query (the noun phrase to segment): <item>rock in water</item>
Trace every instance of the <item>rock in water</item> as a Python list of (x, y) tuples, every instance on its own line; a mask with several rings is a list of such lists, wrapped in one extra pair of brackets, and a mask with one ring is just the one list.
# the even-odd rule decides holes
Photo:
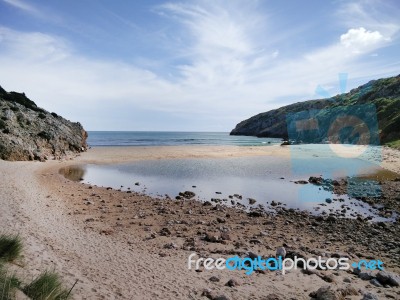
[(42, 161), (52, 158), (59, 159), (68, 155), (82, 152), (87, 150), (87, 145), (86, 140), (88, 135), (80, 123), (71, 122), (53, 112), (51, 113), (39, 107), (32, 101), (26, 97), (24, 93), (7, 92), (0, 87), (0, 159), (16, 161), (17, 160), (38, 160)]

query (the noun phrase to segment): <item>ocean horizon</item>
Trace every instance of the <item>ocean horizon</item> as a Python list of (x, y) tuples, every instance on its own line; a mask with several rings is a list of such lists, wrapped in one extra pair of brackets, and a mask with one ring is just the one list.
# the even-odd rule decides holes
[(119, 146), (169, 146), (192, 145), (222, 145), (245, 146), (267, 146), (281, 143), (282, 139), (278, 138), (260, 138), (252, 136), (233, 136), (229, 135), (229, 132), (188, 132), (166, 131), (88, 131), (88, 138), (87, 142), (90, 147)]

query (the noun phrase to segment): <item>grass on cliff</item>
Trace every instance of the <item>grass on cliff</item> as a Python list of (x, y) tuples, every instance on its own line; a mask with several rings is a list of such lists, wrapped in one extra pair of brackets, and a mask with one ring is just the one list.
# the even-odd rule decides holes
[(400, 150), (400, 140), (395, 140), (397, 141), (390, 142), (386, 144), (388, 146), (392, 148)]
[(0, 260), (6, 261), (9, 262), (13, 261), (19, 257), (22, 251), (22, 243), (20, 237), (17, 235), (0, 235)]

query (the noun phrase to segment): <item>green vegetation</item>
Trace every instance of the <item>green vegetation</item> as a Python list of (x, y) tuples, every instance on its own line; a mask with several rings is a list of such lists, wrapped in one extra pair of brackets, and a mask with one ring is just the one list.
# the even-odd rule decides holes
[(29, 284), (23, 288), (23, 292), (28, 296), (33, 299), (38, 300), (56, 300), (67, 299), (69, 295), (69, 291), (63, 288), (58, 275), (55, 273), (46, 271), (40, 275)]
[[(380, 143), (390, 145), (396, 147), (396, 143), (400, 138), (400, 75), (393, 77), (373, 80), (344, 94), (325, 99), (311, 100), (292, 104), (273, 110), (256, 115), (237, 124), (236, 128), (232, 130), (231, 135), (250, 135), (262, 137), (278, 137), (288, 139), (286, 115), (299, 112), (307, 112), (313, 110), (324, 110), (317, 116), (327, 120), (330, 118), (327, 114), (331, 108), (339, 109), (343, 108), (345, 114), (347, 109), (356, 112), (358, 105), (370, 105), (376, 109), (376, 114), (379, 126), (379, 132)], [(326, 140), (326, 134), (321, 131), (321, 141)]]
[(1, 235), (0, 238), (0, 260), (11, 262), (18, 258), (20, 256), (22, 249), (22, 243), (18, 235)]
[(44, 131), (42, 131), (37, 134), (37, 135), (42, 138), (49, 141), (50, 140), (54, 137), (49, 133)]
[(9, 300), (14, 299), (15, 290), (19, 287), (20, 283), (20, 281), (13, 274), (12, 276), (1, 262), (0, 264), (0, 299), (3, 300)]
[(69, 300), (72, 289), (68, 290), (64, 288), (60, 279), (59, 275), (53, 272), (46, 271), (39, 275), (31, 282), (25, 285), (14, 275), (7, 270), (5, 263), (10, 263), (20, 257), (22, 249), (22, 242), (18, 235), (0, 235), (0, 300), (16, 300), (16, 291), (19, 290), (31, 299), (38, 300)]
[(393, 141), (386, 144), (388, 146), (392, 148), (394, 148), (400, 150), (400, 138), (399, 140)]
[[(18, 103), (24, 106), (29, 109), (40, 112), (45, 112), (44, 110), (38, 107), (37, 106), (33, 101), (26, 97), (27, 96), (23, 93), (11, 92), (7, 93), (4, 89), (0, 87), (0, 97), (7, 101), (11, 102), (12, 103)], [(17, 106), (16, 109), (18, 110)]]

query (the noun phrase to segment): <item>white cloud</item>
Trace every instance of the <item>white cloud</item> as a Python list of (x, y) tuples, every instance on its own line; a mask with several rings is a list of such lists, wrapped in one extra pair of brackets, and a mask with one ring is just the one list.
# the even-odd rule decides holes
[(23, 1), (19, 0), (1, 0), (4, 2), (14, 7), (33, 14), (38, 14), (39, 12), (35, 7)]
[(46, 62), (60, 60), (69, 55), (70, 50), (67, 41), (61, 38), (54, 36), (52, 36), (38, 32), (32, 32), (28, 33), (15, 31), (4, 27), (0, 27), (0, 44), (5, 52), (6, 51), (11, 58), (17, 59), (28, 60), (36, 63), (40, 61)]
[(194, 4), (182, 3), (170, 3), (163, 5), (158, 8), (164, 15), (182, 24), (181, 35), (185, 38), (178, 51), (184, 57), (189, 59), (190, 63), (178, 67), (186, 79), (186, 84), (193, 85), (202, 82), (212, 85), (231, 84), (241, 84), (244, 79), (242, 75), (250, 66), (257, 67), (259, 62), (273, 59), (270, 55), (259, 51), (266, 45), (261, 42), (260, 36), (267, 34), (265, 18), (254, 9), (255, 1), (250, 1), (244, 6), (237, 1), (233, 1), (228, 5), (224, 5), (217, 1), (203, 1)]
[(396, 1), (392, 2), (383, 0), (353, 0), (342, 4), (340, 8), (337, 12), (337, 15), (343, 24), (349, 28), (368, 28), (371, 30), (377, 31), (382, 35), (386, 37), (394, 36), (400, 29), (400, 26), (398, 21), (398, 17), (400, 13), (400, 8)]
[(272, 55), (273, 58), (277, 58), (279, 55), (279, 50), (277, 50), (273, 52)]
[[(372, 79), (377, 74), (393, 74), (398, 71), (398, 65), (376, 65), (370, 61), (360, 61), (360, 53), (354, 53), (345, 46), (362, 48), (364, 54), (387, 45), (380, 37), (391, 37), (376, 29), (372, 31), (354, 29), (356, 34), (350, 31), (342, 35), (344, 41), (340, 41), (338, 35), (335, 42), (306, 53), (295, 52), (289, 56), (287, 52), (277, 50), (279, 45), (268, 42), (278, 36), (285, 36), (285, 31), (280, 28), (274, 28), (259, 12), (255, 1), (244, 7), (234, 0), (229, 6), (217, 1), (202, 1), (168, 4), (158, 7), (157, 11), (175, 20), (180, 25), (165, 33), (170, 47), (176, 49), (176, 56), (186, 62), (168, 66), (174, 69), (173, 75), (166, 75), (153, 66), (151, 71), (131, 63), (90, 57), (78, 52), (72, 42), (54, 35), (37, 32), (24, 32), (0, 27), (0, 84), (7, 90), (23, 91), (42, 107), (81, 122), (90, 129), (125, 130), (134, 129), (155, 130), (228, 130), (245, 117), (295, 101), (311, 98), (317, 85), (332, 85), (337, 87), (337, 73), (348, 72), (351, 79), (367, 75)], [(163, 114), (174, 121), (158, 124), (165, 119), (154, 120), (154, 114)], [(138, 118), (148, 119), (139, 124)], [(162, 47), (162, 41), (157, 46)]]
[(54, 11), (49, 10), (46, 6), (40, 6), (35, 3), (35, 5), (26, 2), (21, 0), (0, 0), (1, 1), (23, 12), (27, 15), (36, 19), (61, 26), (66, 28), (70, 28), (71, 24), (66, 24), (59, 15), (56, 15)]
[(347, 33), (340, 35), (340, 43), (347, 48), (348, 48), (355, 52), (362, 52), (371, 50), (376, 48), (389, 41), (390, 41), (390, 38), (386, 38), (378, 31), (369, 31), (362, 27), (356, 29), (355, 28), (349, 29)]

